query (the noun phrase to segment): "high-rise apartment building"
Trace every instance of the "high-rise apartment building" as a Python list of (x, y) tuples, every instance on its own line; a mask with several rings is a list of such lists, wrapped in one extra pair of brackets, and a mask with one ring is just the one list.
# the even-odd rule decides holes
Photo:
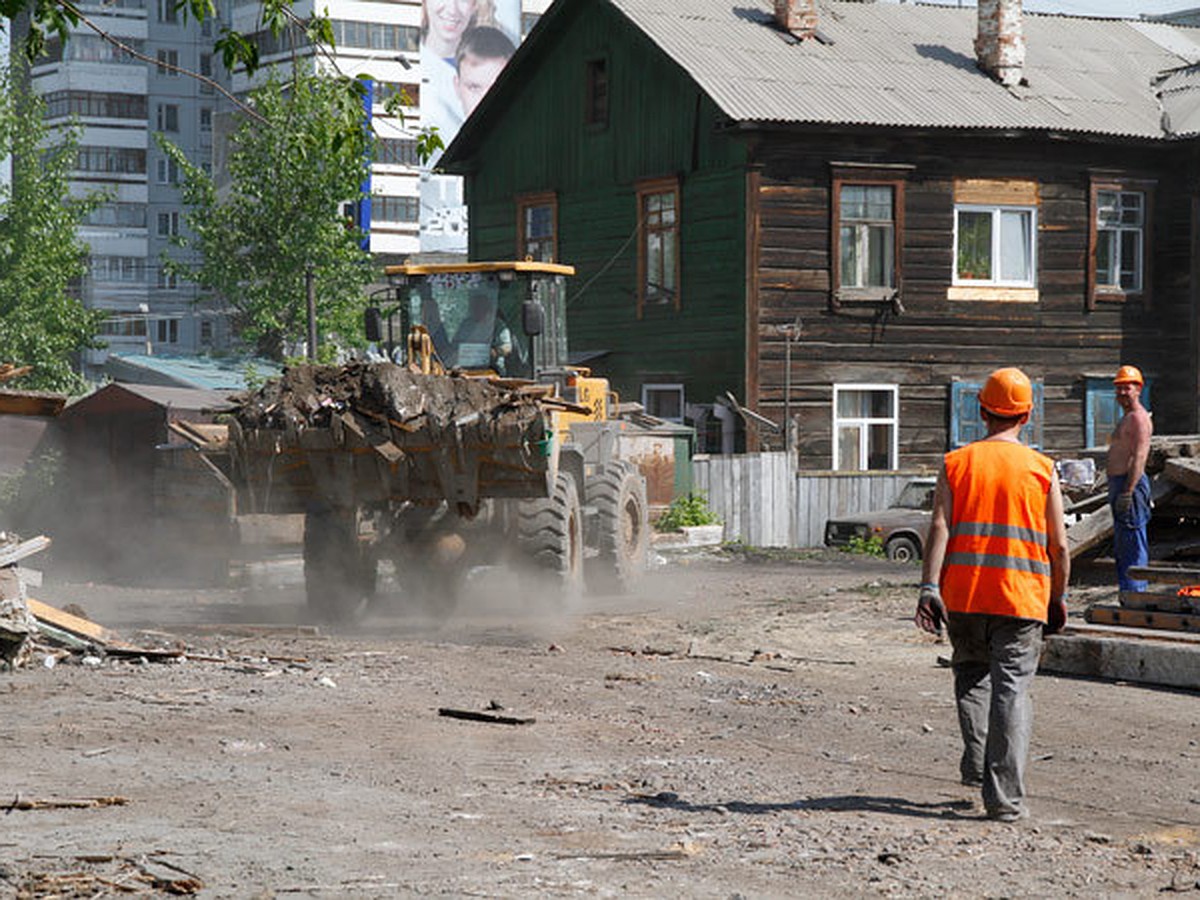
[[(212, 168), (214, 134), (236, 117), (232, 104), (211, 86), (178, 70), (200, 73), (241, 96), (253, 85), (243, 71), (226, 72), (212, 50), (222, 19), (257, 43), (263, 72), (294, 59), (353, 77), (366, 74), (373, 78), (372, 126), (379, 141), (370, 183), (371, 201), (360, 210), (360, 223), (369, 233), (371, 252), (388, 263), (423, 253), (466, 254), (466, 220), (458, 179), (435, 175), (417, 159), (417, 134), (422, 127), (435, 125), (447, 144), (550, 0), (399, 0), (393, 3), (358, 0), (300, 0), (291, 8), (299, 19), (312, 15), (314, 7), (332, 19), (336, 49), (320, 53), (288, 32), (276, 38), (260, 24), (261, 6), (255, 1), (223, 6), (218, 20), (199, 23), (177, 11), (175, 0), (90, 0), (78, 6), (84, 16), (133, 52), (108, 42), (81, 21), (64, 44), (54, 35), (31, 71), (33, 87), (43, 96), (52, 125), (76, 121), (81, 127), (78, 158), (72, 177), (72, 192), (103, 191), (107, 199), (80, 228), (90, 250), (89, 271), (81, 290), (85, 304), (109, 312), (102, 336), (109, 348), (87, 353), (87, 371), (97, 373), (107, 353), (194, 354), (230, 346), (230, 323), (216, 306), (199, 304), (197, 286), (168, 274), (161, 261), (165, 251), (178, 259), (183, 252), (169, 243), (185, 226), (178, 171), (154, 138), (160, 132), (201, 166)], [(401, 116), (388, 115), (383, 105), (389, 96), (406, 97)], [(469, 71), (460, 78), (457, 48), (463, 47)]]
[(101, 335), (109, 350), (89, 351), (84, 364), (94, 374), (108, 353), (193, 353), (228, 345), (228, 323), (217, 310), (196, 304), (197, 287), (173, 276), (162, 266), (162, 256), (183, 224), (178, 169), (161, 150), (153, 135), (161, 133), (200, 165), (211, 165), (215, 89), (181, 73), (179, 68), (221, 76), (212, 62), (213, 22), (186, 21), (172, 0), (112, 0), (79, 5), (83, 16), (124, 45), (104, 39), (84, 22), (74, 27), (67, 42), (50, 35), (45, 54), (31, 66), (31, 83), (44, 99), (50, 125), (76, 123), (80, 126), (78, 155), (72, 176), (72, 193), (102, 192), (106, 198), (81, 227), (81, 236), (90, 248), (88, 271), (81, 288), (83, 303), (110, 313)]

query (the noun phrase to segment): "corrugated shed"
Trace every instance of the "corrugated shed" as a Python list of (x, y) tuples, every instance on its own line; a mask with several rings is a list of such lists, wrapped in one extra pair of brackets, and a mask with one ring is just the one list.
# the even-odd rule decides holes
[(1036, 15), (1025, 16), (1027, 86), (1005, 88), (977, 69), (973, 46), (976, 29), (976, 10), (904, 4), (825, 2), (819, 6), (821, 40), (798, 41), (774, 28), (770, 5), (762, 0), (610, 0), (625, 15), (703, 88), (729, 117), (735, 121), (909, 127), (1048, 130), (1140, 138), (1165, 138), (1159, 101), (1160, 74), (1196, 61), (1200, 53), (1200, 30), (1154, 23)]

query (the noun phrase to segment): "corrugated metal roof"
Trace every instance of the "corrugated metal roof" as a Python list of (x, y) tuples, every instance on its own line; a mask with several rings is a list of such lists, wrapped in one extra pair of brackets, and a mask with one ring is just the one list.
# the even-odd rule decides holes
[[(820, 2), (819, 31), (830, 43), (814, 40), (797, 42), (773, 27), (771, 4), (762, 0), (610, 0), (622, 12), (700, 85), (729, 117), (735, 121), (984, 129), (1030, 129), (1142, 138), (1166, 138), (1159, 92), (1162, 73), (1200, 60), (1200, 29), (1153, 23), (1040, 15), (1025, 16), (1027, 86), (1005, 88), (977, 69), (974, 54), (977, 10), (904, 4)], [(1191, 84), (1182, 88), (1176, 105), (1195, 104)]]
[(1200, 133), (1200, 66), (1192, 66), (1171, 73), (1163, 78), (1160, 85), (1160, 99), (1164, 114), (1164, 124), (1174, 136), (1181, 137), (1195, 136)]
[(278, 377), (282, 372), (282, 366), (271, 361), (254, 358), (185, 357), (136, 354), (110, 354), (105, 363), (106, 372), (115, 380), (122, 382), (214, 390), (245, 390), (247, 370), (252, 368), (260, 377)]

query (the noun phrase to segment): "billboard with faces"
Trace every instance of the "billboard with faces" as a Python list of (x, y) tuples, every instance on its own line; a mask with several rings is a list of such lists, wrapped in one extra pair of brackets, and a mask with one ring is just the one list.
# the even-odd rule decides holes
[[(521, 35), (521, 0), (422, 0), (421, 63), (422, 72), (421, 115), (423, 127), (435, 127), (447, 147), (512, 56)], [(434, 174), (441, 153), (435, 155), (422, 170), (420, 190), (420, 240), (422, 252), (467, 253), (467, 219), (460, 177)]]

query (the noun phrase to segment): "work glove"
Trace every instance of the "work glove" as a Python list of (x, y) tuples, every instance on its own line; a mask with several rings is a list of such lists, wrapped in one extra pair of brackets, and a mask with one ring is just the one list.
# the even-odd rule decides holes
[(1128, 518), (1132, 507), (1133, 499), (1132, 494), (1123, 492), (1117, 495), (1113, 503), (1114, 513), (1118, 518), (1124, 519)]
[(1061, 632), (1065, 626), (1068, 613), (1066, 602), (1066, 595), (1065, 593), (1058, 598), (1050, 600), (1048, 611), (1048, 621), (1043, 630), (1043, 635), (1052, 635)]
[(917, 626), (926, 632), (940, 636), (946, 619), (946, 610), (937, 585), (930, 583), (921, 584), (918, 604), (914, 620)]

